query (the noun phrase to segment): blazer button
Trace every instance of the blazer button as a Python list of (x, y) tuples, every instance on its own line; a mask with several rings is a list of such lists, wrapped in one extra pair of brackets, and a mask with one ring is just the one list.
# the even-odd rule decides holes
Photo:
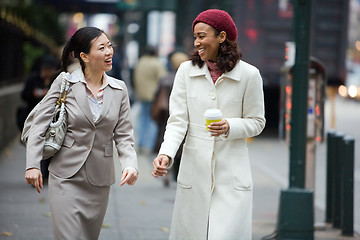
[(90, 150), (91, 148), (90, 144), (89, 146), (88, 144), (87, 149)]
[(93, 127), (90, 128), (92, 129), (90, 130), (95, 131), (95, 128)]

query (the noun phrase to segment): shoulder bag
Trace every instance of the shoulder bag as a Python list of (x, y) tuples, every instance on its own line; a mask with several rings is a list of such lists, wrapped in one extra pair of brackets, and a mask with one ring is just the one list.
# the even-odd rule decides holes
[[(48, 129), (47, 130), (45, 136), (45, 142), (43, 152), (43, 159), (51, 158), (61, 147), (65, 137), (67, 130), (67, 115), (65, 107), (66, 98), (68, 90), (69, 90), (70, 84), (63, 76), (60, 91), (59, 98), (56, 103), (53, 114), (53, 117)], [(42, 102), (41, 100), (29, 114), (25, 121), (23, 130), (21, 136), (21, 140), (26, 146), (28, 139), (33, 120), (36, 115), (37, 110)]]

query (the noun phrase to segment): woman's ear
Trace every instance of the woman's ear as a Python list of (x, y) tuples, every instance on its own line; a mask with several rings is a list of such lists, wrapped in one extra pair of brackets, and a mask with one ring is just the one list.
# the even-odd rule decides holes
[(88, 56), (83, 52), (80, 53), (80, 58), (81, 58), (83, 62), (89, 62)]
[(226, 39), (227, 35), (225, 31), (221, 31), (219, 35), (218, 36), (220, 44), (221, 43), (223, 43)]

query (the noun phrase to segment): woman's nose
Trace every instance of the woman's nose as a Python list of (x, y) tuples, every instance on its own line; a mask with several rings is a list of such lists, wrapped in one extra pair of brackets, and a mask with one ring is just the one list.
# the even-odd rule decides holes
[(107, 55), (112, 54), (113, 51), (112, 48), (107, 48), (106, 53)]
[(194, 43), (194, 47), (198, 47), (200, 44), (195, 38)]

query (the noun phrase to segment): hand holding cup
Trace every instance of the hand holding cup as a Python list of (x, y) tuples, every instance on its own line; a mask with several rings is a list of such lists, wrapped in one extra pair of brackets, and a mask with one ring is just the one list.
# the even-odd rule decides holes
[(229, 125), (227, 121), (222, 119), (222, 114), (220, 110), (218, 109), (207, 109), (204, 115), (206, 122), (206, 129), (212, 137), (213, 136), (219, 136), (227, 133), (229, 129)]

